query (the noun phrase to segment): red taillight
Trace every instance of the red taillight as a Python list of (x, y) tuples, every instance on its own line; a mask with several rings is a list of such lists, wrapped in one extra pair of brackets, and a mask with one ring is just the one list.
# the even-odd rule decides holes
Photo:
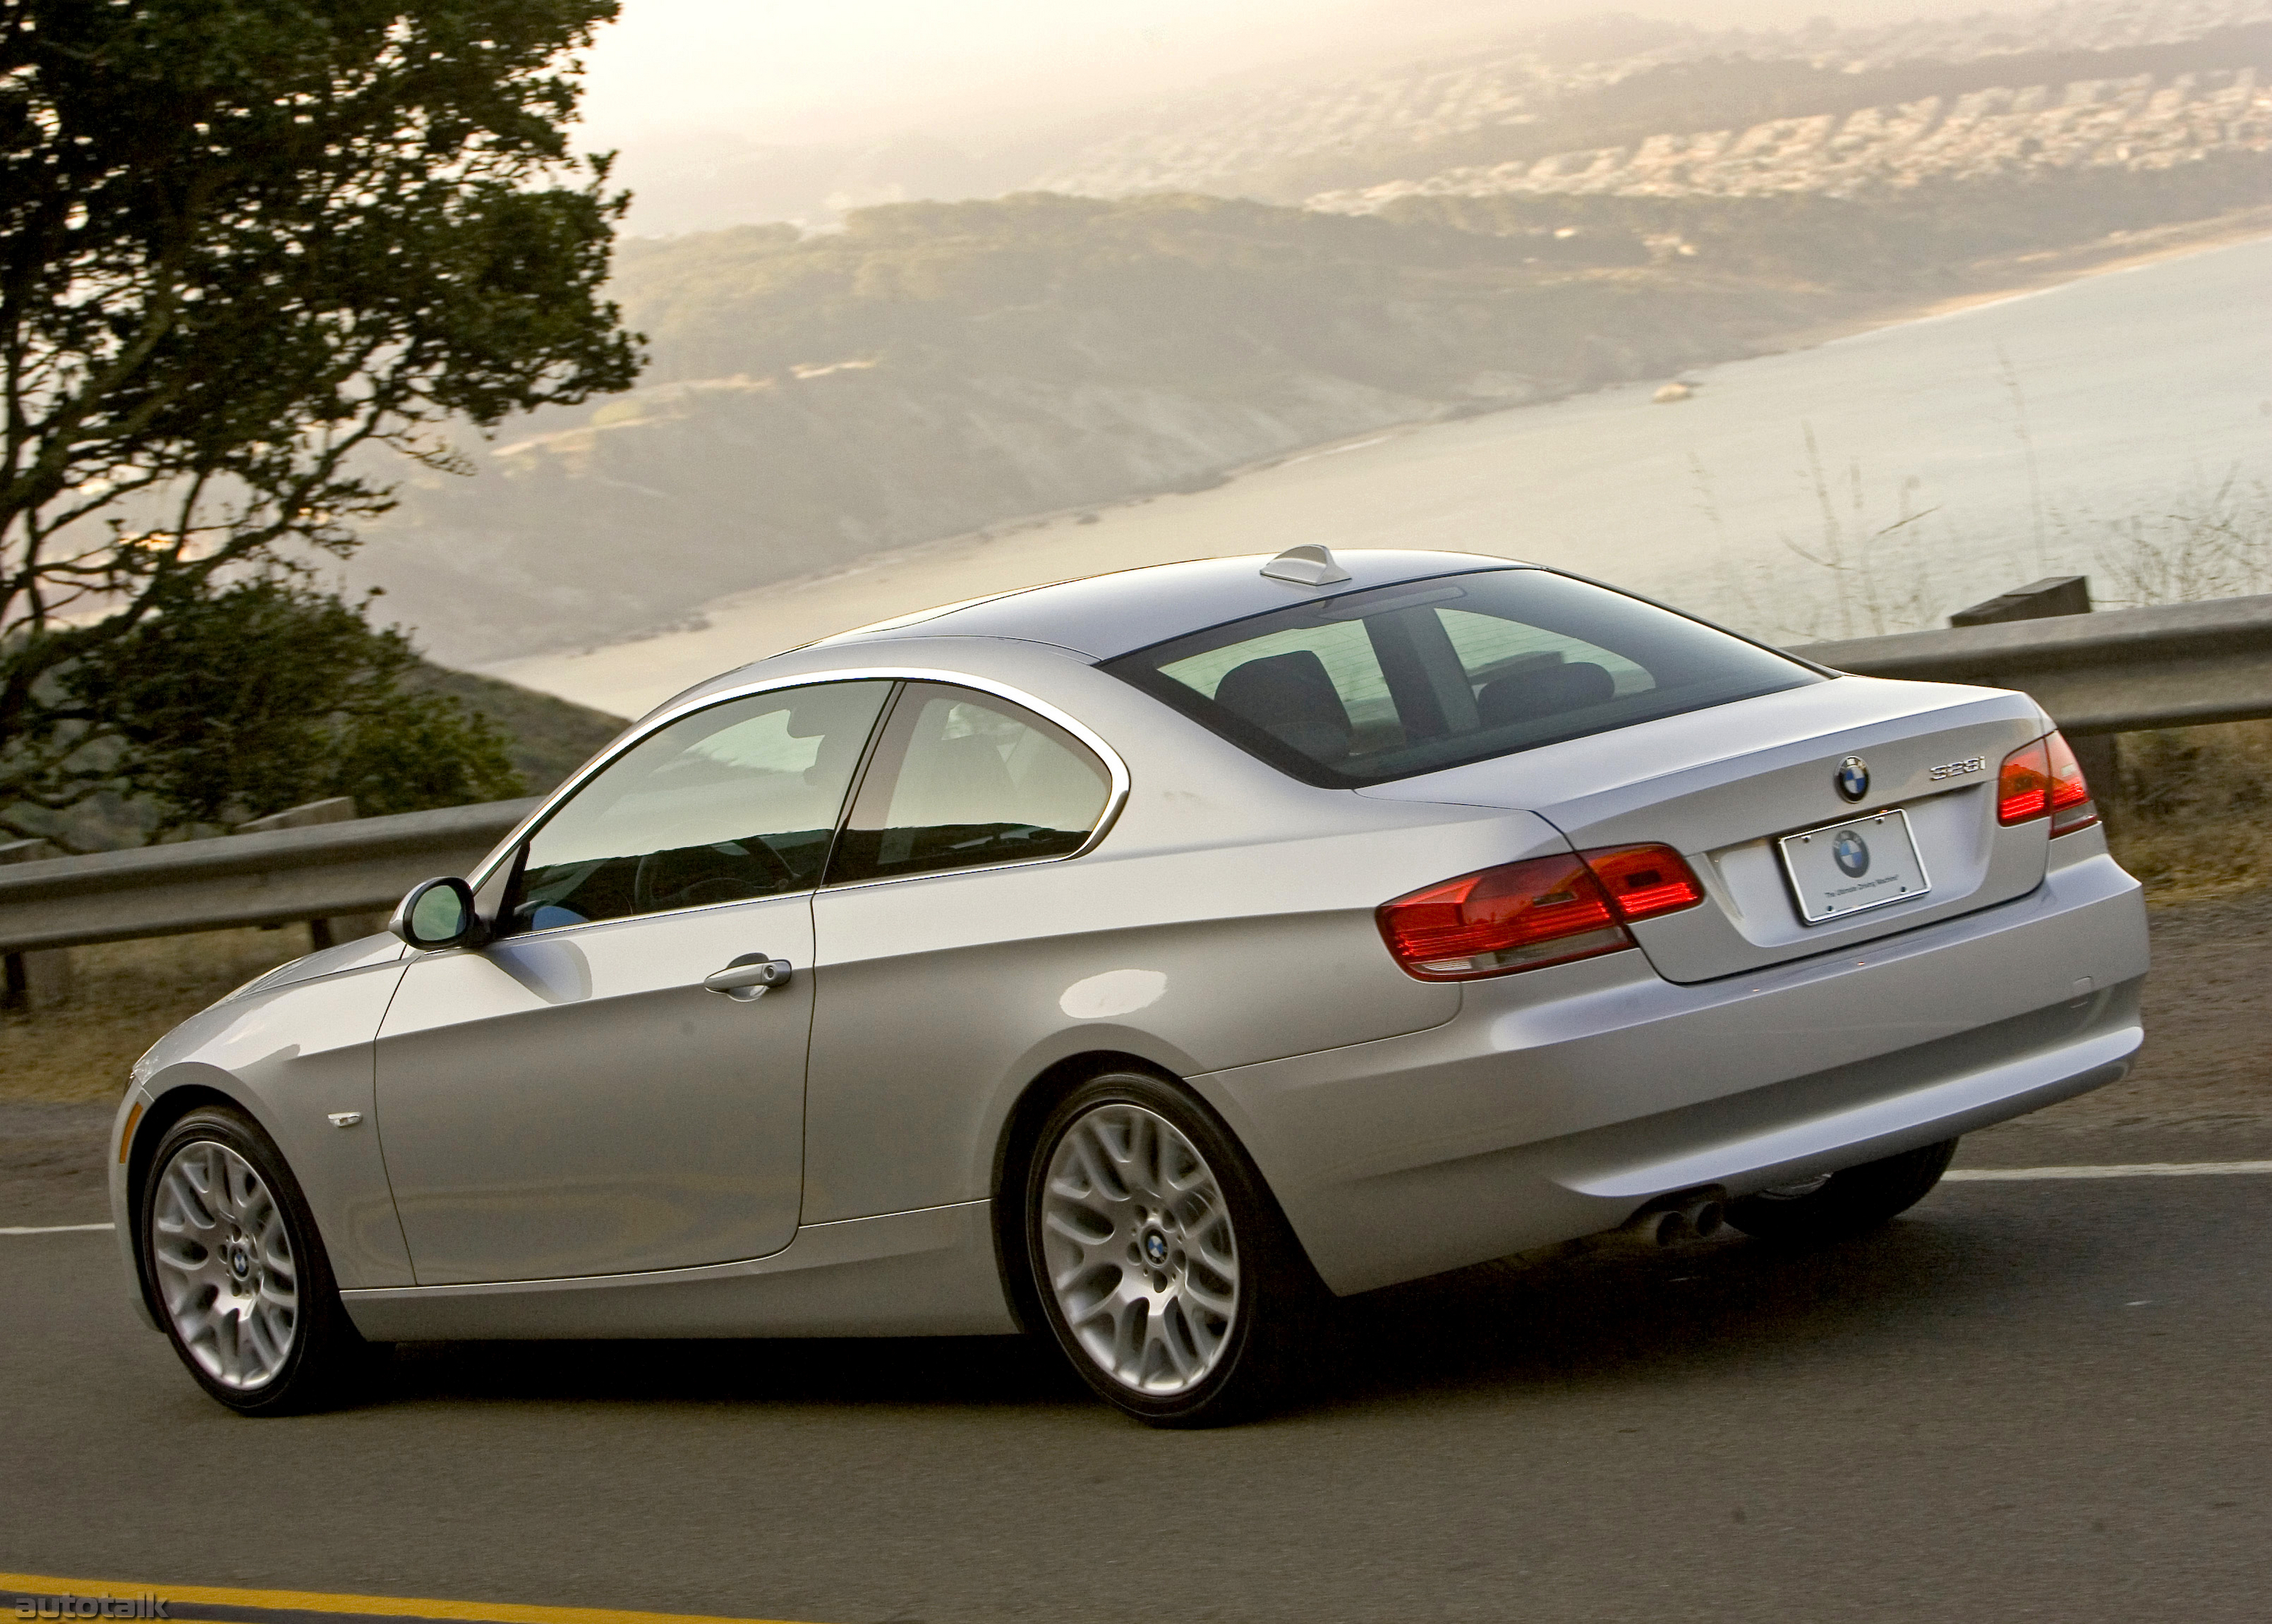
[(1568, 854), (1503, 865), (1431, 886), (1384, 904), (1378, 911), (1379, 926), (1391, 953), (1408, 972), (1424, 979), (1465, 979), (1557, 964), (1633, 946), (1600, 884), (1580, 858)]
[(1384, 904), (1377, 913), (1384, 938), (1401, 967), (1423, 979), (1469, 979), (1568, 962), (1635, 945), (1622, 923), (1689, 908), (1702, 900), (1703, 892), (1683, 858), (1670, 846), (1649, 845), (1601, 849), (1578, 856), (1554, 856), (1504, 865), (1442, 883)]
[(2040, 740), (2007, 755), (2000, 766), (1998, 787), (1998, 817), (1999, 823), (2009, 825), (2022, 823), (2044, 816), (2049, 808), (2051, 792), (2050, 760), (2045, 742)]
[(2081, 768), (2071, 747), (2060, 733), (2054, 731), (2044, 741), (2048, 750), (2052, 786), (2051, 798), (2052, 835), (2055, 837), (2084, 829), (2099, 821), (2093, 798)]
[(1998, 822), (2011, 826), (2050, 815), (2053, 837), (2076, 831), (2099, 821), (2091, 793), (2070, 745), (2058, 731), (2009, 754), (2001, 764), (1998, 792)]
[(1664, 845), (1639, 845), (1588, 851), (1581, 855), (1603, 888), (1621, 920), (1631, 921), (1682, 910), (1703, 901), (1703, 890), (1679, 853)]

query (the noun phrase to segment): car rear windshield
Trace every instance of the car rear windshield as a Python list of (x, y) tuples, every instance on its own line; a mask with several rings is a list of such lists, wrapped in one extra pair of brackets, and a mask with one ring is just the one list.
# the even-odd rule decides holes
[(1318, 600), (1174, 639), (1107, 661), (1103, 668), (1143, 689), (1254, 755), (1310, 784), (1348, 788), (1420, 774), (1825, 680), (1803, 664), (1678, 614), (1588, 582), (1533, 568), (1511, 568), (1436, 577)]

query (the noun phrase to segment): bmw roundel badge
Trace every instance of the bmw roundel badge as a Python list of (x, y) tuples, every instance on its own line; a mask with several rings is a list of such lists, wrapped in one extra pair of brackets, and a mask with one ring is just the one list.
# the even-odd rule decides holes
[(1871, 861), (1870, 851), (1865, 842), (1857, 831), (1848, 829), (1840, 831), (1832, 844), (1832, 855), (1839, 869), (1850, 878), (1860, 878), (1868, 871)]
[(1850, 802), (1858, 802), (1867, 795), (1871, 783), (1871, 775), (1866, 763), (1859, 756), (1850, 756), (1842, 762), (1835, 773), (1835, 781), (1841, 795)]

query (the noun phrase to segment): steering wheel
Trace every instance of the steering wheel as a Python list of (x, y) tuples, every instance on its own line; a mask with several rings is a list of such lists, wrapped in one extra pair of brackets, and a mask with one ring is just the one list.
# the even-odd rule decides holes
[(646, 853), (639, 859), (632, 886), (634, 911), (648, 913), (762, 897), (797, 886), (797, 875), (765, 841), (753, 837), (736, 843), (744, 857), (759, 859), (767, 872), (764, 877), (719, 870), (729, 865), (738, 868), (743, 865), (708, 846)]

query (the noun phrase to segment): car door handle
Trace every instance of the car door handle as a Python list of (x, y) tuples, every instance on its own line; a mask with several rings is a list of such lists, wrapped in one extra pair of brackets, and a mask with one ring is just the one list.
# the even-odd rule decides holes
[(743, 955), (731, 961), (729, 965), (706, 977), (702, 984), (706, 989), (722, 994), (739, 1002), (753, 1002), (772, 988), (788, 983), (793, 975), (791, 964), (760, 952)]

